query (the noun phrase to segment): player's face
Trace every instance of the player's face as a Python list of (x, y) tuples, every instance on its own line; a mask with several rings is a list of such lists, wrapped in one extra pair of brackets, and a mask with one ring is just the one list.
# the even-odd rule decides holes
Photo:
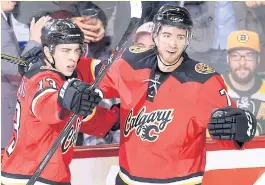
[(81, 49), (79, 44), (60, 44), (55, 47), (55, 51), (53, 56), (55, 61), (55, 65), (56, 69), (66, 76), (71, 76), (75, 69), (80, 58), (81, 54)]
[(142, 33), (139, 37), (134, 44), (134, 45), (139, 47), (141, 48), (150, 49), (154, 47), (154, 43), (152, 37), (150, 33)]
[(228, 54), (229, 65), (231, 72), (232, 78), (239, 83), (243, 84), (247, 83), (253, 79), (255, 71), (257, 64), (258, 57), (256, 52), (254, 52), (251, 50), (237, 50)]
[(166, 63), (171, 64), (175, 63), (179, 58), (183, 51), (187, 43), (188, 42), (186, 37), (187, 31), (179, 28), (166, 25), (162, 25), (164, 26), (161, 26), (160, 30), (156, 36), (155, 34), (155, 40), (158, 50), (160, 56)]

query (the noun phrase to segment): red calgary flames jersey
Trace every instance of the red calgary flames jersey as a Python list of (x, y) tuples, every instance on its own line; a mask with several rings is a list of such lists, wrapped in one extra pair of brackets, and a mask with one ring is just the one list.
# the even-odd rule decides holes
[(87, 83), (92, 84), (94, 82), (95, 78), (95, 68), (100, 62), (100, 60), (89, 58), (81, 58), (77, 66), (76, 70), (78, 73), (80, 80), (81, 80)]
[[(227, 94), (226, 88), (222, 79), (212, 68), (207, 65), (191, 60), (185, 53), (183, 63), (174, 71), (170, 73), (164, 73), (159, 70), (157, 66), (157, 58), (155, 53), (151, 50), (140, 53), (136, 48), (131, 48), (124, 52), (122, 57), (113, 63), (103, 80), (100, 86), (104, 93), (105, 98), (116, 97), (121, 99), (121, 111), (120, 115), (121, 131), (121, 138), (119, 159), (120, 171), (116, 179), (116, 184), (120, 185), (127, 184), (137, 184), (139, 185), (148, 183), (157, 184), (197, 184), (201, 183), (206, 161), (206, 151), (205, 147), (207, 126), (212, 112), (215, 108), (219, 108), (233, 104)], [(219, 141), (227, 148), (233, 148), (237, 146), (231, 141)]]
[[(1, 179), (3, 184), (16, 183), (26, 183), (51, 147), (54, 142), (58, 137), (66, 123), (72, 114), (58, 105), (58, 91), (66, 80), (61, 74), (55, 71), (37, 68), (30, 70), (24, 76), (17, 94), (18, 100), (17, 99), (16, 112), (14, 118), (14, 126), (13, 137), (5, 151), (4, 158), (3, 156)], [(70, 184), (70, 174), (69, 165), (72, 159), (72, 154), (79, 130), (83, 132), (101, 137), (105, 135), (111, 128), (117, 119), (117, 109), (116, 112), (98, 106), (99, 115), (94, 117), (90, 116), (82, 121), (89, 120), (81, 124), (81, 116), (76, 120), (71, 129), (61, 142), (61, 145), (54, 154), (38, 180), (38, 184), (53, 184), (60, 185)]]

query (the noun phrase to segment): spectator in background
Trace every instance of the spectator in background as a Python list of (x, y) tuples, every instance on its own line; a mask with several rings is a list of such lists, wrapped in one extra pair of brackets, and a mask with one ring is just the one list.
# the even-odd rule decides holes
[(168, 4), (173, 5), (180, 6), (181, 2), (182, 1), (142, 1), (143, 17), (145, 17), (145, 22), (148, 22), (153, 21), (154, 16), (163, 5)]
[(251, 112), (256, 116), (258, 123), (258, 128), (256, 134), (257, 135), (265, 134), (265, 80), (262, 80), (260, 76), (256, 73), (257, 67), (259, 63), (265, 61), (260, 61), (260, 40), (258, 34), (255, 32), (243, 30), (235, 31), (230, 34), (227, 40), (227, 62), (230, 70), (229, 74), (224, 75), (224, 80), (227, 85), (228, 89), (228, 93), (236, 102), (238, 107), (247, 110)]
[(192, 58), (195, 58), (200, 61), (208, 64), (215, 68), (219, 73), (223, 73), (227, 72), (227, 66), (225, 62), (226, 58), (226, 52), (227, 38), (229, 34), (233, 31), (245, 29), (257, 32), (261, 37), (261, 43), (264, 44), (264, 39), (263, 37), (264, 31), (254, 11), (246, 6), (245, 2), (231, 1), (207, 1), (203, 2), (202, 1), (194, 3), (190, 2), (185, 2), (184, 7), (188, 9), (194, 21), (193, 38), (187, 50), (188, 55)]
[(135, 46), (142, 47), (140, 48), (152, 49), (155, 45), (151, 33), (152, 35), (153, 26), (154, 26), (153, 22), (148, 22), (146, 23), (145, 23), (138, 28), (135, 34), (133, 41)]
[[(13, 125), (13, 116), (15, 111), (16, 105), (16, 93), (21, 80), (21, 76), (18, 71), (18, 66), (7, 61), (2, 58), (1, 65), (1, 127), (2, 125), (1, 134), (1, 148), (6, 147), (10, 138), (11, 138)], [(30, 28), (30, 42), (26, 46), (22, 53), (20, 51), (16, 37), (13, 28), (11, 18), (12, 11), (17, 3), (13, 1), (1, 1), (1, 50), (2, 54), (10, 55), (15, 57), (19, 57), (25, 54), (33, 48), (40, 45), (40, 39), (41, 29), (51, 17), (45, 17), (41, 18), (38, 22), (32, 22)]]
[(88, 43), (100, 41), (104, 36), (105, 30), (104, 32), (104, 27), (103, 23), (100, 18), (97, 19), (96, 24), (91, 24), (90, 25), (91, 21), (89, 21), (87, 17), (80, 16), (76, 16), (71, 12), (66, 10), (62, 10), (50, 11), (46, 10), (48, 11), (41, 12), (33, 16), (32, 18), (36, 17), (37, 21), (40, 17), (44, 16), (48, 16), (47, 15), (51, 16), (55, 19), (64, 19), (68, 18), (73, 20), (83, 32), (85, 37), (85, 42)]
[[(263, 27), (263, 32), (265, 29), (265, 1), (247, 1), (245, 2), (248, 7), (254, 11), (259, 21)], [(265, 62), (261, 62), (257, 69), (257, 72), (262, 75), (263, 79), (265, 79)], [(261, 48), (261, 57), (260, 55), (261, 61), (264, 61), (265, 59), (265, 47), (264, 44)], [(264, 36), (264, 33), (263, 34)]]
[[(103, 11), (97, 6), (93, 3), (89, 1), (42, 1), (36, 2), (22, 1), (20, 4), (20, 12), (18, 15), (18, 19), (22, 22), (27, 22), (33, 17), (40, 17), (39, 12), (42, 14), (45, 12), (50, 13), (64, 11), (71, 15), (72, 19), (78, 26), (82, 30), (85, 35), (85, 42), (90, 44), (86, 46), (85, 57), (90, 58), (95, 58), (103, 60), (107, 58), (111, 54), (110, 42), (110, 38), (105, 35), (105, 29), (107, 25), (107, 19)], [(89, 24), (85, 17), (82, 17), (81, 14), (85, 9), (92, 9), (90, 8), (96, 9), (99, 11), (97, 23), (96, 25)]]
[[(148, 22), (153, 21), (153, 18), (157, 11), (165, 4), (179, 5), (179, 2), (169, 1), (116, 1), (115, 9), (114, 14), (114, 19), (109, 22), (111, 23), (108, 23), (113, 25), (113, 29), (114, 35), (112, 39), (111, 48), (115, 48), (121, 39), (123, 35), (129, 24), (130, 17), (132, 9), (132, 2), (135, 3), (141, 4), (142, 10), (142, 18), (144, 18), (144, 22)], [(127, 42), (126, 47), (128, 47), (132, 45), (132, 44), (131, 40)], [(102, 5), (106, 2), (101, 2)]]
[(248, 7), (254, 8), (260, 6), (265, 5), (265, 1), (247, 1), (245, 2)]

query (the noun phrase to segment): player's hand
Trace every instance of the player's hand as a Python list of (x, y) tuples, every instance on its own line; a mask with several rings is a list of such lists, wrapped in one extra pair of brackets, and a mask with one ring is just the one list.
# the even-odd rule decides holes
[(82, 31), (84, 33), (85, 41), (86, 43), (95, 42), (99, 41), (100, 40), (104, 37), (105, 31), (102, 21), (98, 18), (95, 19), (97, 19), (96, 24), (92, 24), (92, 21), (91, 24), (89, 18), (85, 17), (75, 17), (71, 19), (78, 25), (78, 26)]
[(37, 22), (35, 22), (35, 18), (33, 16), (30, 26), (30, 40), (33, 40), (41, 44), (41, 32), (42, 28), (46, 25), (48, 21), (52, 19), (50, 16), (45, 16), (41, 17)]
[(256, 119), (253, 114), (247, 111), (243, 110), (239, 108), (226, 107), (226, 108), (217, 109), (212, 113), (209, 125), (208, 124), (209, 133), (212, 137), (216, 139), (227, 140), (234, 140), (238, 142), (243, 143), (252, 140), (255, 135), (256, 131), (257, 123)]
[(59, 91), (59, 102), (60, 106), (69, 110), (76, 114), (83, 116), (86, 116), (92, 113), (94, 108), (98, 105), (102, 98), (100, 97), (98, 93), (95, 92), (88, 89), (89, 85), (77, 79), (73, 78), (66, 81)]

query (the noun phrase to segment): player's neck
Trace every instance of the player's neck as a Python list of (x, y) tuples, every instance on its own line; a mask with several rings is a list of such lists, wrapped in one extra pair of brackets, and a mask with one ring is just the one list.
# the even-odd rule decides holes
[(237, 82), (232, 78), (231, 74), (229, 74), (229, 76), (232, 86), (236, 89), (242, 91), (247, 91), (249, 90), (254, 86), (255, 82), (255, 76), (250, 82), (243, 84), (241, 84)]
[[(159, 69), (163, 72), (171, 72), (173, 71), (180, 66), (183, 61), (183, 57), (180, 58), (178, 62), (175, 62), (177, 63), (171, 66), (170, 65), (170, 64), (164, 61), (161, 57), (157, 57), (158, 61), (158, 65)], [(160, 61), (163, 60), (163, 63)], [(165, 66), (168, 65), (170, 66)], [(164, 65), (165, 64), (167, 65)]]

